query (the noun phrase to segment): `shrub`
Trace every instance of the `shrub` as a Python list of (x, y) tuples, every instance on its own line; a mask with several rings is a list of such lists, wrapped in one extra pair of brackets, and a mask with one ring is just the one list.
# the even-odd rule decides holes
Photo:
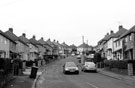
[(114, 68), (123, 69), (127, 69), (127, 66), (128, 62), (123, 60), (118, 60), (120, 61), (116, 60), (106, 60), (104, 61), (104, 65), (105, 67)]

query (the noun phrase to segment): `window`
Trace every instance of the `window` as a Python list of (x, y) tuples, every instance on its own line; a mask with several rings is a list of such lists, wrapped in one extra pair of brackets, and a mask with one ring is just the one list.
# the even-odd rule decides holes
[(125, 39), (125, 42), (128, 42), (128, 35)]
[(131, 42), (132, 38), (132, 34), (129, 35), (129, 39)]

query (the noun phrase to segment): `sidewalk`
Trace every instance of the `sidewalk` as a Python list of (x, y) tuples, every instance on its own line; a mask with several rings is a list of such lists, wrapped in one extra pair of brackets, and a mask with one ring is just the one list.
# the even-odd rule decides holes
[(98, 73), (102, 74), (106, 76), (120, 80), (124, 81), (125, 83), (131, 85), (135, 85), (135, 76), (122, 75), (118, 74), (108, 71), (107, 71), (103, 69), (98, 69)]
[[(8, 84), (7, 82), (7, 86), (6, 84), (4, 88), (32, 88), (33, 83), (35, 79), (33, 79), (29, 78), (29, 77), (31, 73), (31, 68), (27, 68), (23, 73), (23, 75), (19, 76), (15, 76), (13, 80), (11, 80)], [(40, 67), (39, 68), (37, 74), (38, 75), (40, 75), (44, 69), (44, 66)]]

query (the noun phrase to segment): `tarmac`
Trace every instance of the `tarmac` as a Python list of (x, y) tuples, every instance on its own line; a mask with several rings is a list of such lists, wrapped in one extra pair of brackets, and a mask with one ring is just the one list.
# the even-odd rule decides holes
[[(37, 74), (37, 75), (36, 79), (32, 79), (29, 77), (31, 72), (31, 68), (27, 68), (23, 73), (23, 75), (19, 76), (15, 76), (13, 80), (11, 80), (7, 85), (6, 84), (4, 88), (36, 88), (36, 82), (40, 77), (40, 76), (45, 70), (45, 66), (41, 66), (43, 67), (39, 67)], [(122, 80), (124, 82), (128, 85), (135, 85), (135, 76), (131, 76), (118, 74), (113, 72), (107, 71), (103, 69), (98, 69), (98, 73), (104, 75), (118, 80)]]

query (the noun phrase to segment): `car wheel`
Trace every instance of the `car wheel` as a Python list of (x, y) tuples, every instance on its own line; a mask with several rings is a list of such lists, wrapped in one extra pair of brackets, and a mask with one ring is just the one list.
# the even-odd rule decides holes
[(76, 74), (79, 74), (79, 71), (77, 71)]

